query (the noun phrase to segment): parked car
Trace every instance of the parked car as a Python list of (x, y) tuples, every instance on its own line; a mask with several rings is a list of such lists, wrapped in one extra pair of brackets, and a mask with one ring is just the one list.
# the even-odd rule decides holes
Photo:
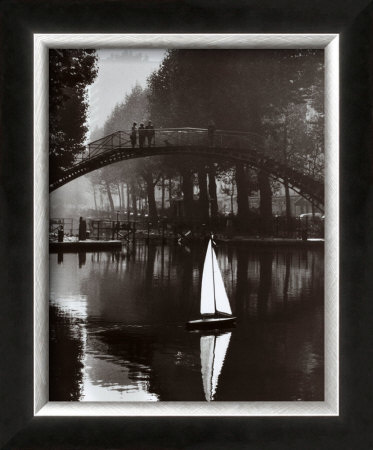
[(323, 220), (324, 216), (320, 213), (316, 212), (317, 213), (305, 213), (300, 215), (299, 217), (301, 221), (307, 221), (305, 220), (312, 221), (319, 221)]

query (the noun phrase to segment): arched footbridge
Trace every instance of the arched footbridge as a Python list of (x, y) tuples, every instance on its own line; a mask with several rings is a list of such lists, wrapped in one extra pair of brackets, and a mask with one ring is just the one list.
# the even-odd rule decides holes
[(179, 128), (177, 129), (155, 129), (151, 147), (146, 140), (144, 146), (140, 147), (137, 139), (136, 147), (132, 147), (130, 137), (130, 131), (119, 131), (88, 144), (86, 151), (76, 160), (75, 164), (56, 179), (50, 180), (50, 192), (79, 177), (100, 168), (120, 161), (159, 155), (177, 155), (204, 156), (215, 160), (222, 159), (245, 163), (253, 168), (266, 171), (270, 176), (282, 182), (286, 180), (292, 189), (311, 202), (319, 209), (323, 211), (324, 207), (324, 168), (322, 162), (316, 163), (310, 161), (307, 156), (300, 153), (285, 156), (284, 152), (271, 150), (263, 137), (253, 133), (219, 130), (214, 133), (213, 139), (209, 137), (207, 129), (191, 128)]

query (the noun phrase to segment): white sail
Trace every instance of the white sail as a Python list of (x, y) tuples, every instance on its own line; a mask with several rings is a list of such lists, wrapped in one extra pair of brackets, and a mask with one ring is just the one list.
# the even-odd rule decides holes
[(218, 379), (220, 375), (229, 344), (231, 335), (231, 331), (218, 336), (213, 335), (201, 336), (200, 342), (201, 360), (201, 366), (203, 385), (206, 400), (210, 401), (214, 400), (214, 396), (216, 392), (218, 383)]
[(202, 278), (201, 293), (201, 297), (200, 310), (201, 314), (215, 314), (214, 290), (213, 269), (213, 259), (211, 254), (212, 248), (210, 239), (208, 246), (204, 263)]
[(202, 278), (201, 295), (201, 301), (200, 310), (201, 314), (215, 314), (217, 311), (231, 315), (232, 312), (225, 288), (221, 273), (218, 264), (215, 252), (212, 247), (212, 243), (210, 239), (208, 246), (205, 259)]
[(224, 284), (220, 270), (218, 264), (215, 252), (213, 249), (211, 249), (213, 262), (214, 273), (215, 293), (216, 311), (227, 314), (232, 315), (232, 311), (230, 305), (226, 292)]

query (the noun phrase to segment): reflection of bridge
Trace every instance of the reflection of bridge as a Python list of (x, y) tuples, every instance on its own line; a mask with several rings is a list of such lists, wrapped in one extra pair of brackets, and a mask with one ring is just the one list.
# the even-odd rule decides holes
[(159, 155), (174, 155), (178, 154), (213, 158), (244, 162), (251, 167), (263, 170), (269, 173), (272, 177), (281, 181), (286, 180), (291, 188), (323, 210), (324, 200), (324, 169), (322, 163), (316, 166), (310, 163), (306, 155), (294, 154), (285, 156), (280, 150), (277, 154), (266, 145), (264, 138), (254, 133), (226, 131), (219, 130), (214, 133), (213, 143), (209, 140), (207, 129), (182, 128), (178, 129), (156, 129), (152, 146), (148, 147), (146, 142), (143, 148), (132, 148), (130, 140), (130, 132), (119, 131), (89, 144), (86, 151), (75, 164), (56, 179), (50, 181), (50, 192), (63, 185), (83, 175), (100, 168), (124, 160)]

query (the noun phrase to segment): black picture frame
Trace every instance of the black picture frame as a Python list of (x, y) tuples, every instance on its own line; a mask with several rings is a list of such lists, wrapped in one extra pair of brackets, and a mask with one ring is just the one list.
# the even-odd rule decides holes
[[(8, 449), (57, 448), (112, 448), (143, 449), (202, 448), (206, 449), (235, 448), (285, 449), (294, 448), (369, 448), (372, 444), (372, 397), (371, 376), (373, 364), (371, 322), (373, 305), (368, 297), (372, 291), (373, 241), (369, 232), (373, 219), (371, 211), (372, 191), (372, 6), (365, 1), (357, 1), (346, 4), (342, 1), (259, 1), (227, 3), (187, 1), (122, 2), (86, 1), (15, 1), (2, 2), (0, 19), (1, 41), (1, 152), (0, 156), (1, 246), (1, 397), (1, 422), (0, 445)], [(66, 33), (70, 32), (149, 33), (237, 32), (248, 33), (340, 33), (340, 60), (341, 82), (340, 113), (341, 240), (340, 251), (340, 307), (341, 325), (340, 348), (340, 385), (341, 409), (339, 417), (219, 418), (146, 417), (142, 418), (33, 417), (33, 246), (33, 178), (33, 33)]]

